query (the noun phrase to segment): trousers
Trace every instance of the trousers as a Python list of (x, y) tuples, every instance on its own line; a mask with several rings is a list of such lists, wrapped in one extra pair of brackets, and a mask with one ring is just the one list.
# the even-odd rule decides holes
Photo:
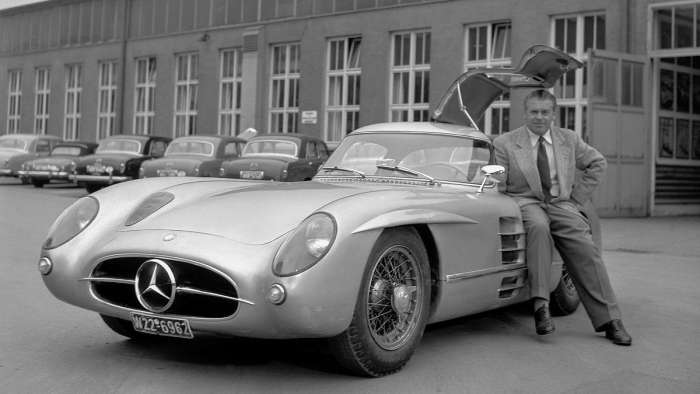
[(621, 314), (607, 272), (602, 259), (600, 250), (593, 240), (589, 221), (576, 204), (570, 201), (558, 201), (549, 203), (536, 203), (520, 206), (527, 238), (527, 247), (526, 256), (530, 282), (531, 296), (549, 300), (551, 276), (551, 268), (554, 246), (561, 256), (567, 270), (571, 276), (582, 303), (596, 331), (611, 319), (621, 319)]

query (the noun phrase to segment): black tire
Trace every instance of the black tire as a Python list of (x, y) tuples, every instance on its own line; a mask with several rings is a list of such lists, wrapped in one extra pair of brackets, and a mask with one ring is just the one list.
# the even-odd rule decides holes
[(427, 253), (418, 233), (413, 228), (399, 228), (385, 231), (379, 238), (373, 248), (366, 265), (353, 317), (349, 327), (342, 333), (330, 340), (331, 352), (341, 366), (350, 373), (361, 376), (378, 377), (398, 371), (408, 362), (421, 339), (428, 319), (431, 293), (430, 283), (430, 272)]
[(87, 183), (85, 183), (85, 188), (88, 193), (93, 193), (101, 189), (102, 187), (102, 185)]
[(39, 188), (43, 188), (43, 186), (47, 183), (49, 182), (35, 179), (31, 179), (31, 183), (32, 183), (34, 187)]
[(573, 313), (578, 307), (580, 303), (580, 299), (576, 289), (572, 278), (564, 267), (559, 283), (554, 291), (550, 295), (550, 310), (553, 316), (564, 316)]
[(30, 181), (29, 177), (25, 176), (20, 176), (19, 178), (21, 182), (22, 185), (26, 185), (30, 183)]
[(141, 333), (134, 330), (131, 322), (126, 320), (100, 314), (100, 316), (106, 325), (113, 331), (118, 334), (126, 337), (132, 339), (137, 340), (144, 339), (150, 335)]

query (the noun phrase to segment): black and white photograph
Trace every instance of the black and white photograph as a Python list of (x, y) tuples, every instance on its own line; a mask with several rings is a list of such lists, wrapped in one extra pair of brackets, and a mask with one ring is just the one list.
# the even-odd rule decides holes
[(0, 0), (0, 271), (0, 391), (7, 393), (371, 393), (700, 394), (700, 5), (695, 0)]

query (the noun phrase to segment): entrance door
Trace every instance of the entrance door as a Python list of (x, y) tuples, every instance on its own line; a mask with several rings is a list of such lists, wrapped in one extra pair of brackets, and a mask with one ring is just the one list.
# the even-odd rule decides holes
[(648, 205), (650, 189), (650, 116), (647, 110), (650, 106), (648, 63), (645, 58), (634, 55), (593, 50), (588, 59), (588, 74), (587, 95), (588, 99), (587, 132), (588, 142), (602, 153), (608, 161), (608, 170), (605, 178), (598, 188), (594, 197), (594, 202), (601, 216), (646, 216), (649, 211)]

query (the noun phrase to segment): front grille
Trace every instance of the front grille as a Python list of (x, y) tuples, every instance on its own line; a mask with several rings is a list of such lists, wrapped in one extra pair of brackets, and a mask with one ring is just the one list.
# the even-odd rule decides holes
[[(220, 273), (201, 265), (178, 260), (161, 258), (171, 269), (175, 277), (177, 288), (173, 304), (160, 314), (202, 318), (223, 318), (231, 316), (236, 312), (239, 304), (237, 290), (231, 281)], [(131, 309), (146, 311), (137, 298), (135, 284), (136, 273), (141, 265), (151, 259), (147, 257), (117, 257), (100, 262), (95, 268), (89, 280), (95, 295), (104, 302)]]

